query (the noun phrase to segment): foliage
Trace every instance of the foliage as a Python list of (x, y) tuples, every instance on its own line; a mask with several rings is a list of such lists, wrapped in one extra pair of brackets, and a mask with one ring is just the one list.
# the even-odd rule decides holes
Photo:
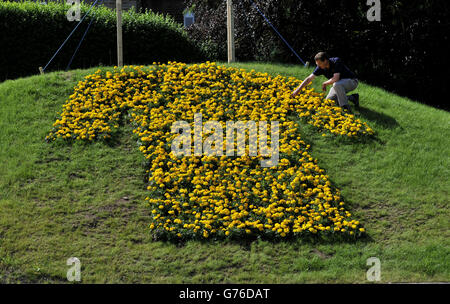
[[(364, 230), (358, 221), (350, 218), (351, 214), (344, 209), (339, 190), (333, 189), (328, 177), (308, 152), (310, 146), (303, 141), (298, 126), (289, 117), (298, 115), (314, 126), (336, 136), (367, 137), (375, 132), (353, 115), (342, 111), (332, 100), (323, 100), (324, 94), (315, 92), (313, 88), (305, 91), (297, 98), (290, 98), (290, 92), (302, 82), (294, 78), (272, 77), (265, 73), (247, 72), (207, 62), (188, 67), (183, 63), (171, 62), (146, 69), (138, 66), (127, 66), (103, 73), (100, 69), (79, 83), (65, 105), (46, 140), (51, 142), (57, 139), (91, 141), (97, 138), (108, 139), (119, 128), (122, 117), (128, 117), (138, 137), (139, 149), (148, 161), (150, 195), (145, 199), (149, 201), (154, 216), (150, 228), (155, 230), (158, 237), (184, 238), (218, 236), (242, 237), (248, 235), (261, 235), (270, 239), (318, 233), (328, 235), (360, 235)], [(186, 136), (190, 144), (193, 134), (194, 116), (202, 113), (203, 119), (221, 123), (219, 130), (215, 127), (214, 136), (205, 130), (199, 144), (204, 145), (213, 138), (214, 154), (208, 155), (191, 151), (191, 144), (186, 148), (190, 155), (174, 155), (173, 143), (178, 136)], [(259, 154), (252, 155), (235, 147), (233, 134), (231, 155), (229, 155), (229, 121), (257, 122), (259, 131), (249, 131), (244, 143), (259, 143)], [(273, 145), (277, 145), (276, 159), (265, 160), (272, 164), (263, 168), (260, 163), (264, 156), (261, 147), (265, 147), (262, 136), (261, 121), (271, 124), (271, 130), (264, 141), (271, 140), (271, 155), (275, 153)], [(174, 134), (173, 123), (189, 120), (190, 130), (183, 135)], [(279, 143), (273, 141), (273, 121), (280, 122)], [(226, 128), (226, 141), (221, 135)]]
[[(340, 57), (365, 81), (388, 89), (397, 93), (435, 105), (448, 108), (447, 103), (442, 101), (445, 91), (448, 77), (441, 68), (449, 65), (449, 9), (448, 3), (443, 0), (426, 1), (412, 0), (381, 1), (381, 21), (368, 22), (366, 15), (369, 8), (364, 1), (344, 0), (340, 1), (328, 0), (317, 1), (279, 0), (242, 0), (233, 2), (235, 22), (236, 57), (238, 61), (252, 60), (291, 63), (300, 62), (253, 6), (252, 2), (256, 3), (258, 7), (304, 60), (312, 62), (315, 54), (322, 50), (328, 51), (331, 55)], [(196, 23), (188, 29), (190, 36), (204, 46), (211, 60), (226, 60), (226, 1), (216, 0), (186, 0), (187, 5), (195, 4)]]
[[(44, 4), (29, 1), (19, 2), (6, 2), (0, 1), (0, 64), (1, 68), (0, 79), (9, 79), (38, 73), (38, 66), (44, 67), (77, 24), (77, 22), (69, 22), (66, 15), (70, 6), (62, 2), (51, 2)], [(187, 62), (203, 59), (200, 49), (187, 36), (181, 25), (177, 23), (170, 17), (148, 11), (142, 12), (136, 12), (134, 8), (123, 12), (123, 30), (124, 62), (130, 64), (144, 64), (158, 61), (177, 60)], [(102, 6), (92, 8), (90, 13), (49, 65), (46, 71), (52, 70), (65, 69), (90, 21), (94, 20), (70, 68), (77, 68), (104, 65), (113, 65), (117, 63), (116, 38), (116, 22), (115, 11)], [(91, 5), (83, 2), (81, 6), (81, 18), (85, 15)]]

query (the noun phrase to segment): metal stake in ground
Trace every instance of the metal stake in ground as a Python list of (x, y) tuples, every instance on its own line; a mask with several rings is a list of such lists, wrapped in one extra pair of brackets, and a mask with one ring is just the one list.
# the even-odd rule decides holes
[(123, 51), (122, 30), (122, 0), (116, 0), (116, 5), (117, 25), (117, 54), (118, 66), (123, 66)]
[(232, 0), (227, 0), (227, 32), (228, 52), (228, 63), (235, 62), (235, 55), (234, 36), (234, 17), (232, 7)]

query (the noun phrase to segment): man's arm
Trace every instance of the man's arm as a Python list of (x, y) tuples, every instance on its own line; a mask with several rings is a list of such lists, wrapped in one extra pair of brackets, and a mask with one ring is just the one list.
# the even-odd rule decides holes
[(312, 81), (315, 79), (316, 75), (312, 74), (310, 74), (307, 78), (306, 77), (302, 83), (301, 83), (299, 87), (295, 89), (291, 95), (291, 97), (295, 97), (298, 93), (299, 92), (305, 87)]
[(339, 81), (340, 77), (340, 73), (335, 73), (334, 72), (333, 77), (326, 81), (322, 83), (322, 90), (325, 91), (326, 91), (326, 86), (331, 85), (336, 82)]

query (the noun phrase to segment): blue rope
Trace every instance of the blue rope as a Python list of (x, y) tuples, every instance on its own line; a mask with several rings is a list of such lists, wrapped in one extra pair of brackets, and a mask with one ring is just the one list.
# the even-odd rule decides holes
[(59, 52), (72, 35), (85, 18), (89, 13), (94, 5), (99, 1), (97, 0), (91, 5), (91, 6), (87, 12), (72, 31), (62, 44), (49, 61), (43, 69), (44, 72), (45, 70), (51, 62)]
[(94, 19), (92, 19), (89, 24), (83, 35), (74, 52), (66, 68), (66, 71), (68, 71), (73, 60), (78, 50), (81, 45), (81, 44), (85, 37)]
[[(75, 50), (66, 68), (66, 71), (68, 71), (72, 62), (80, 47), (82, 43), (85, 38), (86, 35), (90, 28), (92, 23), (94, 20), (94, 18), (92, 18), (82, 37)], [(100, 0), (102, 1), (98, 4), (100, 5), (102, 4), (104, 0)]]
[(295, 51), (290, 45), (283, 37), (278, 31), (272, 24), (259, 9), (256, 5), (252, 0), (249, 0), (253, 3), (252, 4), (264, 18), (274, 30), (280, 37), (290, 49), (297, 57), (302, 63), (305, 67), (306, 65), (306, 64)]

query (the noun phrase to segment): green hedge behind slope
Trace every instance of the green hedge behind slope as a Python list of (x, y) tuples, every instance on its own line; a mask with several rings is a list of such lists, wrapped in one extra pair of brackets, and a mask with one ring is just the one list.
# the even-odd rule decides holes
[[(68, 22), (66, 15), (70, 6), (63, 2), (43, 4), (28, 1), (18, 2), (9, 2), (0, 1), (0, 80), (9, 79), (39, 73), (38, 66), (44, 67), (56, 51), (79, 22)], [(181, 24), (176, 23), (172, 18), (148, 11), (139, 13), (134, 10), (123, 12), (123, 28), (124, 64), (150, 64), (155, 61), (165, 62), (169, 60), (188, 62), (200, 61), (204, 58), (199, 47), (188, 38)], [(65, 69), (90, 21), (95, 19), (70, 68), (84, 68), (92, 66), (117, 64), (116, 39), (116, 22), (115, 11), (102, 6), (94, 7), (45, 71)], [(90, 4), (81, 3), (81, 18), (89, 10)]]

